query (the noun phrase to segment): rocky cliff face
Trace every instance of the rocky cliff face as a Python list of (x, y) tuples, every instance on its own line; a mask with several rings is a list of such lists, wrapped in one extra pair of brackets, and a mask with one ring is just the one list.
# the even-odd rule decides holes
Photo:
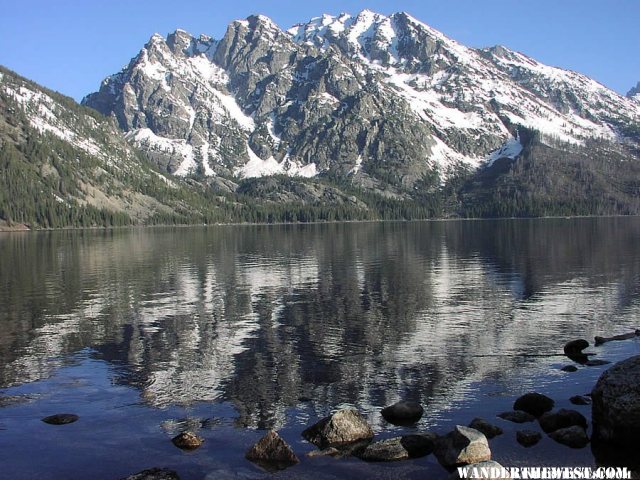
[(220, 42), (205, 36), (195, 38), (180, 29), (166, 38), (155, 34), (128, 66), (103, 82), (99, 91), (86, 97), (83, 103), (116, 118), (129, 140), (141, 148), (164, 169), (179, 176), (193, 175), (251, 177), (282, 173), (310, 177), (321, 173), (367, 186), (414, 190), (424, 178), (445, 177), (457, 169), (473, 170), (500, 157), (516, 158), (522, 149), (518, 135), (520, 127), (537, 130), (547, 137), (579, 145), (594, 138), (617, 143), (623, 138), (626, 126), (640, 123), (640, 105), (580, 74), (547, 66), (504, 47), (476, 50), (465, 47), (403, 12), (388, 17), (365, 10), (358, 15), (322, 16), (284, 31), (263, 15), (232, 22)]
[(627, 92), (627, 97), (633, 100), (638, 103), (640, 103), (640, 81), (639, 81), (636, 86), (629, 90), (628, 94)]

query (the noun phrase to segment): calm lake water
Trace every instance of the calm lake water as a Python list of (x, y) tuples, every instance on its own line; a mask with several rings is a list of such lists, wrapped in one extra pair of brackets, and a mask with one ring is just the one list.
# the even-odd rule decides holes
[[(301, 464), (277, 474), (276, 478), (446, 478), (448, 473), (431, 457), (392, 464), (368, 464), (355, 459), (305, 458), (304, 453), (316, 448), (301, 440), (301, 430), (339, 406), (355, 405), (368, 417), (379, 439), (427, 429), (442, 433), (479, 415), (504, 428), (506, 433), (490, 442), (495, 458), (504, 465), (595, 465), (591, 448), (572, 450), (546, 438), (529, 450), (514, 442), (518, 426), (496, 418), (518, 395), (533, 389), (554, 397), (558, 407), (577, 408), (590, 418), (589, 407), (570, 407), (568, 397), (588, 392), (605, 367), (582, 367), (573, 374), (559, 370), (570, 362), (561, 352), (566, 340), (630, 332), (640, 325), (640, 219), (636, 218), (571, 219), (216, 227), (0, 234), (0, 462), (3, 479), (117, 479), (153, 466), (175, 468), (183, 479), (271, 478), (244, 458), (244, 452), (271, 427), (278, 430), (301, 458)], [(400, 399), (418, 400), (425, 406), (425, 415), (415, 428), (393, 427), (380, 418), (379, 409)], [(591, 348), (598, 358), (614, 361), (640, 353), (638, 339)], [(207, 439), (200, 449), (186, 454), (173, 446), (169, 439), (188, 428)], [(67, 426), (50, 426), (39, 419), (55, 413), (77, 413), (81, 420)]]

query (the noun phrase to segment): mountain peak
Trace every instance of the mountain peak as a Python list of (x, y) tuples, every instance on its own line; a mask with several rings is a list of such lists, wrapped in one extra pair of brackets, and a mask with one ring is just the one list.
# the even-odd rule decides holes
[(631, 88), (628, 92), (626, 96), (631, 99), (638, 103), (640, 103), (640, 80), (636, 85), (635, 87)]

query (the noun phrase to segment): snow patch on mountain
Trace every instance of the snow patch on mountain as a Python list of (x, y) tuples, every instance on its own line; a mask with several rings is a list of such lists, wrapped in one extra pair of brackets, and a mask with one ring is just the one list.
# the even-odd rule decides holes
[(497, 160), (501, 158), (515, 159), (519, 156), (523, 149), (523, 147), (520, 141), (519, 135), (515, 138), (511, 138), (503, 145), (497, 150), (493, 152), (487, 157), (486, 162), (488, 167), (492, 165)]
[(250, 159), (244, 166), (240, 167), (235, 170), (235, 175), (241, 178), (251, 178), (275, 175), (280, 174), (310, 178), (318, 174), (317, 168), (315, 163), (311, 163), (307, 165), (303, 165), (298, 162), (291, 161), (287, 155), (282, 162), (279, 162), (272, 156), (266, 159), (261, 159), (247, 144), (247, 150)]
[(125, 133), (125, 138), (137, 147), (147, 151), (160, 153), (177, 157), (182, 159), (177, 169), (175, 170), (174, 175), (183, 177), (196, 172), (198, 166), (194, 156), (194, 147), (188, 143), (186, 139), (170, 139), (156, 135), (150, 128), (143, 128)]
[[(93, 140), (72, 128), (73, 119), (64, 120), (59, 117), (60, 112), (56, 102), (49, 96), (41, 92), (37, 92), (22, 86), (16, 89), (3, 84), (4, 91), (15, 100), (20, 106), (27, 117), (31, 126), (42, 133), (49, 133), (92, 155), (99, 156), (112, 163), (110, 156), (102, 150)], [(96, 122), (91, 118), (89, 128), (96, 128)]]

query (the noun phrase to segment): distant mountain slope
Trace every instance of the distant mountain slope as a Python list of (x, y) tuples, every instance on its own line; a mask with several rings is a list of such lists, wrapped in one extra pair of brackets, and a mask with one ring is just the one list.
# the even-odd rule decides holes
[(444, 179), (461, 171), (472, 172), (502, 156), (514, 158), (523, 150), (518, 138), (519, 129), (539, 130), (547, 138), (584, 146), (590, 140), (602, 140), (616, 145), (637, 139), (635, 126), (640, 125), (640, 106), (583, 75), (548, 66), (501, 46), (479, 50), (465, 47), (405, 13), (385, 16), (366, 10), (357, 15), (322, 16), (284, 31), (263, 15), (232, 22), (219, 42), (205, 36), (195, 38), (180, 29), (166, 38), (155, 34), (128, 66), (104, 81), (99, 91), (86, 97), (83, 103), (117, 119), (130, 141), (141, 148), (165, 170), (180, 176), (216, 176), (243, 178), (277, 174), (310, 177), (321, 175), (345, 180), (372, 191), (414, 192), (435, 175)]
[(94, 110), (77, 104), (74, 100), (40, 86), (0, 66), (0, 229), (124, 226), (128, 225), (304, 221), (379, 218), (379, 213), (351, 194), (346, 194), (337, 186), (299, 181), (279, 182), (277, 188), (259, 181), (238, 184), (219, 178), (211, 178), (204, 182), (167, 176), (159, 171), (148, 159), (126, 141), (125, 136), (113, 120), (102, 116)]
[(46, 89), (0, 66), (0, 226), (47, 228), (71, 226), (107, 226), (154, 223), (179, 218), (202, 218), (215, 212), (215, 204), (206, 202), (197, 191), (160, 173), (126, 141), (114, 122), (64, 96)]

